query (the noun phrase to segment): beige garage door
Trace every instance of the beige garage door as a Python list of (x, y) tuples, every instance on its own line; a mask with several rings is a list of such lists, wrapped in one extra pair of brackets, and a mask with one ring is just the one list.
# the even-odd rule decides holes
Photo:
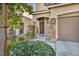
[(66, 40), (69, 41), (67, 40), (72, 41), (79, 41), (79, 17), (62, 17), (64, 18), (59, 18), (59, 39), (62, 40)]

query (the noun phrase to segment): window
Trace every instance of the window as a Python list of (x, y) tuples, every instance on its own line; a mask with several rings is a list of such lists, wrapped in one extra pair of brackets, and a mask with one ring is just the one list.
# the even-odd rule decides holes
[(24, 33), (24, 23), (21, 23), (20, 34)]
[(54, 3), (44, 3), (44, 6), (49, 6), (53, 4)]

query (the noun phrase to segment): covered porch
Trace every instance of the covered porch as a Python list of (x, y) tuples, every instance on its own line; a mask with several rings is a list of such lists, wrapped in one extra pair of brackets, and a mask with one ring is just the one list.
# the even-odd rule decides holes
[(56, 22), (54, 18), (46, 17), (40, 17), (36, 19), (35, 24), (35, 32), (36, 36), (44, 36), (48, 37), (49, 40), (51, 40), (55, 41), (56, 37), (56, 27), (55, 29), (56, 25)]

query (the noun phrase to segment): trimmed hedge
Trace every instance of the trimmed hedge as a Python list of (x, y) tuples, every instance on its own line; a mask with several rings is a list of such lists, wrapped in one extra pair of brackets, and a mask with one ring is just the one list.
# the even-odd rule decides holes
[(9, 55), (12, 56), (55, 56), (55, 52), (53, 48), (49, 45), (44, 42), (40, 41), (23, 41), (15, 44), (17, 45), (13, 47), (9, 50)]

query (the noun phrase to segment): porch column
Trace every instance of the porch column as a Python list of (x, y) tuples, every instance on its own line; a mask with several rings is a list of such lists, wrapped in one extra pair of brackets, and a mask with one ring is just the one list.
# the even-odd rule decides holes
[(47, 36), (46, 33), (46, 18), (44, 18), (44, 35)]
[(58, 17), (56, 15), (56, 40), (58, 40), (58, 23), (59, 25), (58, 21)]
[(49, 37), (50, 33), (49, 35), (50, 31), (50, 27), (49, 23), (50, 23), (48, 18), (44, 18), (44, 24), (45, 22), (44, 27), (44, 35), (48, 37)]
[(55, 41), (56, 37), (56, 18), (51, 18), (50, 23), (50, 36), (53, 41)]
[(51, 39), (51, 16), (49, 19), (49, 39)]
[(35, 22), (35, 35), (38, 36), (39, 34), (39, 21), (37, 20), (33, 21)]

